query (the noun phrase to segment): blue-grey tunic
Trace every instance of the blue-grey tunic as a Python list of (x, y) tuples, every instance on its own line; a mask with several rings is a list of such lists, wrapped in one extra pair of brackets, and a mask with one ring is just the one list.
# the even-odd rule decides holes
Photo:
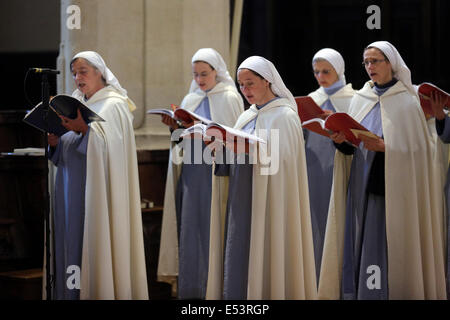
[[(353, 157), (348, 188), (345, 231), (344, 256), (342, 282), (342, 298), (347, 299), (388, 299), (388, 271), (385, 214), (384, 178), (384, 153), (373, 152), (363, 148), (362, 144), (356, 149)], [(380, 103), (378, 102), (360, 123), (378, 136), (383, 137)], [(374, 92), (380, 96), (390, 88), (395, 82), (384, 88), (374, 87)], [(376, 181), (382, 181), (378, 185)]]
[[(305, 129), (303, 131), (305, 139), (305, 151), (307, 167), (309, 191), (312, 229), (315, 259), (317, 282), (319, 281), (320, 270), (329, 204), (333, 176), (334, 158), (336, 150), (332, 140), (328, 138)], [(342, 81), (337, 81), (332, 86), (323, 89), (329, 97), (345, 86)], [(329, 110), (336, 112), (334, 107), (328, 98), (320, 107), (324, 110)]]
[[(234, 164), (216, 164), (216, 168), (215, 175), (222, 176), (229, 176), (229, 191), (228, 196), (225, 229), (224, 264), (224, 277), (223, 298), (230, 300), (243, 300), (247, 299), (247, 290), (250, 242), (251, 224), (253, 167), (248, 154), (242, 154), (238, 155), (234, 155)], [(254, 133), (257, 118), (254, 118), (240, 130), (250, 133)], [(272, 101), (257, 107), (260, 109)]]
[[(206, 287), (208, 271), (209, 251), (209, 242), (212, 168), (211, 164), (203, 162), (203, 152), (206, 148), (205, 143), (197, 139), (186, 139), (179, 143), (184, 150), (184, 158), (180, 176), (176, 190), (176, 207), (179, 243), (179, 261), (178, 294), (178, 299), (204, 299), (206, 295)], [(211, 119), (209, 101), (206, 96), (201, 102), (194, 112), (199, 115), (206, 118)]]
[(81, 270), (85, 207), (86, 163), (86, 159), (89, 131), (84, 137), (71, 131), (60, 137), (58, 145), (54, 148), (50, 148), (49, 158), (58, 167), (55, 184), (54, 211), (54, 242), (55, 270), (54, 299), (79, 299), (80, 290), (73, 287), (75, 281), (69, 281), (70, 286), (67, 285), (68, 277), (74, 274), (73, 269), (66, 270), (71, 266), (75, 266)]
[[(447, 295), (450, 300), (450, 245), (449, 247), (450, 239), (450, 166), (447, 175), (447, 179), (445, 187), (446, 202), (447, 216), (447, 269), (446, 273), (447, 285)], [(436, 120), (436, 126), (437, 132), (441, 139), (445, 143), (450, 143), (450, 118), (445, 116), (445, 119), (440, 121)]]

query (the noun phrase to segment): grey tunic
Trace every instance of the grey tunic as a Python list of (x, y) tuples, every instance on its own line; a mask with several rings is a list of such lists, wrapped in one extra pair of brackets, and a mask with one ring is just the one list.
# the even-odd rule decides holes
[[(348, 189), (346, 215), (343, 270), (342, 281), (342, 298), (347, 299), (388, 299), (388, 281), (387, 277), (388, 271), (385, 214), (384, 177), (384, 153), (371, 152), (361, 146), (355, 151), (352, 163)], [(380, 106), (379, 101), (360, 123), (374, 133), (381, 137), (383, 137)], [(375, 93), (380, 96), (392, 86), (395, 82), (382, 89), (374, 87)], [(377, 185), (376, 180), (382, 181)]]
[[(179, 261), (178, 294), (178, 299), (204, 299), (206, 295), (206, 285), (208, 272), (209, 246), (210, 212), (212, 168), (211, 164), (203, 163), (203, 152), (206, 147), (203, 141), (200, 148), (194, 144), (199, 144), (201, 140), (190, 139), (186, 139), (179, 143), (184, 148), (184, 159), (179, 180), (176, 189), (176, 207), (179, 242)], [(209, 99), (205, 97), (194, 112), (199, 115), (211, 119), (210, 112)]]
[[(247, 154), (234, 155), (234, 164), (229, 165), (225, 164), (216, 164), (216, 169), (215, 174), (219, 176), (229, 176), (229, 191), (227, 205), (225, 232), (224, 263), (224, 277), (223, 298), (230, 300), (243, 300), (247, 299), (247, 293), (249, 257), (251, 229), (252, 193), (253, 166)], [(249, 133), (254, 133), (257, 117), (244, 126), (242, 130)], [(257, 107), (260, 109), (272, 101)]]
[(55, 247), (54, 251), (55, 261), (55, 272), (54, 295), (54, 299), (79, 299), (80, 290), (73, 286), (74, 282), (70, 280), (68, 285), (68, 278), (75, 272), (67, 269), (71, 266), (77, 266), (81, 271), (81, 263), (83, 242), (84, 226), (85, 204), (86, 166), (86, 159), (89, 131), (85, 136), (79, 135), (71, 131), (63, 135), (60, 139), (56, 148), (50, 148), (49, 158), (58, 167), (55, 184), (54, 213), (54, 230)]
[[(305, 129), (303, 131), (305, 139), (305, 151), (307, 167), (309, 191), (312, 230), (313, 238), (317, 284), (319, 279), (322, 256), (326, 226), (333, 175), (334, 159), (336, 149), (331, 139)], [(324, 89), (328, 96), (332, 95), (342, 88), (344, 85), (342, 81), (338, 81), (329, 87)], [(320, 107), (324, 110), (329, 110), (337, 112), (328, 98)]]
[[(447, 285), (447, 296), (450, 300), (450, 245), (449, 247), (450, 239), (450, 166), (447, 174), (447, 178), (445, 188), (446, 201), (447, 217), (447, 269), (446, 273)], [(444, 120), (440, 121), (436, 120), (436, 126), (437, 132), (441, 139), (445, 143), (450, 143), (450, 119), (447, 115)]]

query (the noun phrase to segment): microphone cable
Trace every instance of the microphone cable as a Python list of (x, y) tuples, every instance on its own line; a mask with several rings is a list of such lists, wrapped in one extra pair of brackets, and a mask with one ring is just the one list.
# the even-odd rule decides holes
[[(30, 73), (31, 69), (28, 69), (24, 78), (24, 88), (23, 86), (24, 92), (24, 96), (26, 100), (26, 102), (27, 102), (32, 106), (33, 106), (37, 104), (33, 104), (29, 98), (28, 94), (27, 93), (27, 89), (26, 87), (28, 75)], [(32, 108), (31, 106), (30, 111)]]

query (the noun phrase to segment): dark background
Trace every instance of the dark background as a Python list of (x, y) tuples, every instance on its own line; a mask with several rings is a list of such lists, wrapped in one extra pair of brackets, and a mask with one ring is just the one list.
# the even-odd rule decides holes
[[(17, 109), (30, 110), (41, 101), (41, 75), (30, 72), (26, 75), (29, 68), (38, 67), (56, 69), (56, 61), (58, 54), (57, 50), (47, 52), (29, 52), (7, 53), (0, 53), (0, 69), (3, 74), (0, 79), (0, 88), (3, 88), (3, 98), (0, 104), (0, 110), (12, 110)], [(56, 95), (56, 75), (48, 75), (49, 88), (51, 97)]]
[[(387, 40), (394, 44), (411, 70), (413, 83), (432, 82), (450, 93), (448, 52), (443, 49), (449, 41), (450, 0), (347, 1), (343, 0), (302, 1), (272, 0), (244, 0), (238, 64), (251, 55), (262, 55), (273, 62), (293, 95), (306, 95), (318, 87), (312, 73), (311, 61), (314, 54), (321, 48), (330, 47), (339, 51), (345, 59), (347, 81), (352, 83), (355, 89), (361, 88), (368, 78), (361, 64), (363, 48), (376, 40)], [(0, 103), (0, 151), (12, 151), (14, 147), (43, 146), (44, 135), (22, 122), (26, 110), (31, 108), (41, 100), (41, 77), (32, 73), (28, 76), (25, 89), (30, 101), (24, 96), (24, 81), (27, 70), (32, 67), (56, 68), (60, 36), (60, 0), (0, 0), (0, 85), (2, 96)], [(30, 268), (42, 268), (43, 252), (42, 248), (44, 207), (47, 162), (44, 158), (0, 156), (0, 271)], [(152, 199), (158, 207), (163, 203), (163, 191), (168, 158), (168, 150), (138, 153), (141, 198), (158, 195), (158, 199)], [(162, 212), (160, 207), (158, 212), (143, 212), (143, 224), (147, 258), (158, 256), (160, 219)], [(367, 7), (374, 4), (381, 8), (381, 30), (369, 30), (365, 24), (370, 15), (366, 13)], [(154, 288), (153, 296), (164, 293), (164, 287), (156, 286), (156, 263), (154, 259), (147, 261), (149, 288)], [(34, 291), (23, 289), (27, 293), (34, 292), (39, 297), (41, 279), (35, 278)], [(0, 296), (12, 297), (11, 291), (5, 290), (5, 283), (0, 283)], [(55, 76), (50, 76), (50, 95), (56, 94)], [(14, 282), (11, 288), (16, 291), (19, 286)], [(230, 0), (232, 14), (234, 0)]]
[[(363, 51), (366, 46), (374, 41), (383, 40), (389, 41), (395, 46), (410, 69), (413, 83), (432, 82), (450, 93), (448, 53), (444, 48), (450, 41), (450, 1), (440, 0), (383, 0), (362, 1), (338, 0), (283, 1), (275, 0), (244, 0), (244, 5), (238, 63), (253, 55), (260, 55), (272, 61), (278, 70), (286, 85), (294, 95), (306, 95), (318, 87), (312, 72), (311, 60), (315, 53), (322, 48), (328, 47), (339, 51), (345, 60), (345, 74), (348, 83), (352, 83), (355, 89), (360, 89), (369, 78), (361, 64)], [(373, 4), (379, 6), (381, 11), (381, 29), (368, 30), (366, 22), (371, 15), (366, 13), (367, 7)]]
[[(27, 90), (31, 103), (27, 102), (24, 96), (24, 79), (27, 70), (32, 67), (42, 67), (55, 68), (59, 49), (60, 37), (60, 0), (13, 0), (0, 0), (0, 85), (1, 91), (0, 110), (29, 109), (41, 101), (41, 77), (32, 73), (27, 80)], [(56, 92), (56, 81), (55, 76), (49, 76), (50, 92), (53, 96)]]
[[(286, 85), (294, 95), (306, 95), (318, 87), (312, 73), (311, 61), (315, 52), (325, 47), (333, 48), (341, 53), (345, 61), (347, 82), (352, 82), (354, 89), (360, 89), (369, 78), (361, 64), (363, 48), (374, 41), (387, 40), (396, 47), (411, 70), (413, 83), (432, 82), (448, 92), (450, 91), (450, 65), (446, 57), (448, 52), (443, 49), (450, 41), (450, 0), (374, 0), (370, 1), (330, 0), (289, 1), (271, 0), (244, 0), (238, 65), (249, 56), (254, 55), (264, 56), (275, 64)], [(28, 103), (24, 96), (24, 76), (29, 67), (43, 67), (56, 68), (57, 42), (54, 50), (34, 52), (26, 51), (0, 52), (0, 87), (3, 93), (0, 109), (28, 109), (40, 100), (40, 76), (30, 75), (27, 81), (27, 91), (32, 103)], [(373, 4), (381, 8), (381, 29), (369, 30), (365, 24), (371, 14), (366, 13), (367, 7)], [(51, 28), (59, 27), (59, 1), (52, 0), (54, 9), (45, 11), (40, 20)], [(0, 43), (19, 37), (11, 23), (21, 23), (13, 19), (10, 24), (2, 23), (1, 28), (11, 28), (11, 35), (9, 39), (0, 39)], [(56, 93), (55, 76), (50, 76), (51, 95)], [(31, 26), (27, 32), (40, 32), (39, 26)], [(234, 0), (230, 0), (231, 6), (231, 18), (233, 12)], [(1, 0), (0, 7), (7, 0)]]

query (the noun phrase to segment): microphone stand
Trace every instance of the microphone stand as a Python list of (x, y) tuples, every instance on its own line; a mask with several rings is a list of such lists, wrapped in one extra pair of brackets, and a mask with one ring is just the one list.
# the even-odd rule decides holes
[(53, 254), (50, 253), (50, 243), (52, 240), (52, 235), (50, 231), (50, 209), (49, 180), (48, 176), (49, 174), (48, 161), (49, 157), (48, 150), (48, 126), (49, 98), (49, 88), (48, 77), (47, 73), (42, 73), (41, 83), (42, 93), (42, 102), (44, 113), (45, 132), (44, 133), (44, 145), (46, 165), (46, 170), (45, 199), (45, 230), (46, 234), (45, 238), (46, 262), (46, 300), (52, 300), (53, 275), (51, 274), (52, 270), (55, 271), (54, 267), (54, 263)]

